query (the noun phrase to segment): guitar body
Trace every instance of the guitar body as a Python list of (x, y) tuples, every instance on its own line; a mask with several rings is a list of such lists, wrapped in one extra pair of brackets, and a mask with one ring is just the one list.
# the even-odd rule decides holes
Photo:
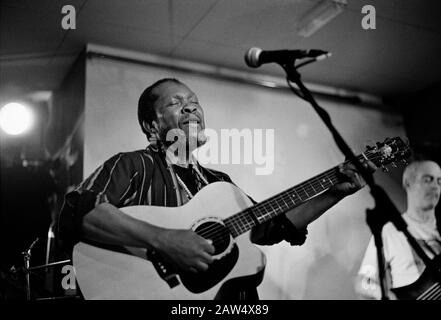
[[(249, 230), (234, 239), (227, 235), (228, 242), (222, 241), (215, 245), (216, 250), (215, 254), (216, 260), (207, 271), (194, 274), (178, 274), (170, 271), (166, 276), (171, 276), (174, 280), (169, 283), (160, 276), (161, 262), (156, 264), (147, 258), (145, 249), (135, 248), (107, 248), (83, 242), (78, 243), (74, 248), (72, 258), (78, 284), (85, 299), (174, 299), (214, 299), (223, 285), (229, 285), (235, 282), (243, 282), (257, 286), (261, 282), (265, 266), (265, 256), (250, 240)], [(122, 208), (123, 212), (135, 218), (157, 226), (172, 229), (194, 229), (203, 226), (207, 229), (222, 226), (217, 223), (251, 206), (252, 202), (241, 190), (232, 184), (224, 182), (215, 182), (201, 189), (191, 201), (180, 207), (135, 206)]]
[(436, 256), (428, 267), (426, 267), (424, 271), (418, 279), (414, 282), (412, 284), (397, 288), (393, 288), (392, 291), (399, 300), (441, 300), (441, 256)]

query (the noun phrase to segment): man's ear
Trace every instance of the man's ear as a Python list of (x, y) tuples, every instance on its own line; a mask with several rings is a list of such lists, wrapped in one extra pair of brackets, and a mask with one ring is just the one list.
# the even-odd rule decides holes
[(142, 123), (144, 131), (145, 130), (151, 136), (155, 136), (157, 135), (159, 131), (158, 128), (158, 124), (154, 120), (150, 123), (144, 120)]

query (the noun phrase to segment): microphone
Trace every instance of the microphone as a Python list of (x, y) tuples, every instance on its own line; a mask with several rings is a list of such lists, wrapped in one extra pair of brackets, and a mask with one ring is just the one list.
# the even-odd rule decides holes
[(304, 50), (285, 50), (265, 51), (257, 47), (253, 47), (248, 50), (245, 54), (244, 58), (246, 63), (249, 67), (256, 68), (261, 66), (262, 64), (275, 62), (280, 64), (293, 63), (295, 59), (310, 58), (315, 58), (316, 60), (320, 60), (330, 56), (331, 53), (321, 50), (316, 49)]

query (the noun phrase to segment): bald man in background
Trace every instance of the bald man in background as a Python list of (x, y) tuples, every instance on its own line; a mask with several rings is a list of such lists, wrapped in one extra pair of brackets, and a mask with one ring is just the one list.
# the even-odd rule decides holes
[[(439, 202), (441, 187), (441, 168), (436, 162), (425, 160), (412, 162), (404, 170), (402, 182), (407, 195), (407, 209), (402, 216), (408, 226), (408, 230), (428, 256), (431, 260), (441, 253), (441, 239), (436, 220), (435, 209)], [(386, 270), (387, 286), (390, 289), (398, 288), (413, 284), (417, 281), (425, 269), (425, 265), (421, 258), (412, 249), (405, 235), (396, 229), (392, 222), (388, 222), (383, 226), (382, 235)], [(371, 237), (362, 262), (356, 281), (356, 290), (364, 299), (381, 299), (381, 289), (379, 285), (377, 255), (373, 237)], [(386, 296), (391, 299), (396, 299), (395, 294), (389, 291)]]

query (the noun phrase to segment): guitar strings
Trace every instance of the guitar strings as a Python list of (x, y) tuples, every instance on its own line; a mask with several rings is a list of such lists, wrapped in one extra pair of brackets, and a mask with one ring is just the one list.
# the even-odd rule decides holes
[[(248, 207), (246, 212), (244, 211), (229, 219), (227, 219), (223, 222), (226, 222), (226, 227), (233, 233), (233, 237), (235, 234), (239, 235), (245, 231), (251, 229), (256, 223), (250, 215), (251, 213)], [(217, 235), (222, 232), (224, 227), (220, 225), (215, 225), (206, 228), (197, 233), (204, 237), (212, 238), (216, 241), (218, 239)], [(264, 218), (273, 215), (277, 215), (280, 213), (277, 211), (285, 212), (283, 211), (287, 211), (280, 206), (275, 209), (272, 205), (270, 210), (274, 211), (265, 215)], [(261, 205), (260, 207), (254, 208), (255, 211), (259, 212), (263, 209)], [(293, 201), (296, 205), (298, 204), (294, 201)], [(265, 207), (269, 207), (266, 204)]]
[[(243, 231), (239, 226), (238, 233), (234, 225), (240, 223), (242, 224), (246, 223), (248, 225), (245, 227), (253, 227), (255, 224), (254, 220), (248, 215), (242, 213), (248, 213), (243, 211), (225, 220), (228, 220), (227, 225), (231, 223), (232, 230), (239, 234)], [(280, 210), (278, 208), (274, 209), (271, 205), (277, 203), (275, 198), (271, 200), (266, 200), (264, 205), (263, 203), (253, 206), (253, 210), (258, 211), (258, 212), (267, 207), (274, 211)], [(213, 237), (217, 234), (210, 232), (214, 231), (216, 228), (216, 232), (224, 228), (219, 225), (215, 225), (205, 229), (203, 232), (197, 233), (200, 235), (205, 237), (212, 233), (209, 237)], [(331, 178), (336, 178), (328, 174), (328, 184)], [(301, 200), (299, 203), (300, 205), (304, 200), (299, 196)], [(332, 187), (333, 183), (326, 187), (327, 188)], [(294, 202), (290, 196), (289, 199), (297, 205), (295, 201)], [(278, 207), (283, 210), (279, 205)], [(324, 176), (324, 172), (321, 176)], [(287, 199), (286, 195), (284, 199)]]
[(439, 283), (435, 283), (425, 292), (416, 299), (417, 300), (435, 300), (441, 297), (441, 288)]
[[(259, 211), (264, 208), (269, 206), (273, 212), (270, 212), (265, 216), (278, 215), (278, 208), (274, 209), (272, 206), (272, 204), (276, 203), (280, 209), (280, 210), (285, 211), (285, 209), (281, 208), (277, 201), (281, 198), (285, 203), (284, 199), (288, 199), (293, 201), (290, 195), (287, 198), (286, 192), (282, 192), (282, 193), (271, 198), (261, 203), (254, 206), (253, 208), (255, 211)], [(246, 216), (241, 215), (241, 212), (231, 217), (227, 218), (231, 223), (231, 225), (236, 232), (235, 224), (242, 223), (245, 221), (247, 225), (243, 231), (239, 226), (239, 230), (238, 234), (247, 230), (251, 226), (252, 228), (255, 224), (251, 218), (251, 222), (248, 221)], [(210, 239), (216, 237), (216, 233), (223, 230), (223, 226), (217, 225), (206, 228), (203, 232), (199, 233), (201, 236), (206, 237), (211, 233)], [(320, 177), (325, 177), (332, 182), (328, 188), (335, 184), (330, 178), (339, 180), (336, 176), (336, 172), (335, 167), (315, 177), (316, 181)], [(382, 158), (382, 156), (378, 156), (368, 159), (373, 161), (377, 158)], [(295, 188), (298, 188), (307, 183), (303, 182)], [(301, 200), (300, 205), (304, 200), (299, 195), (299, 197)], [(343, 163), (348, 163), (351, 161), (348, 160)], [(286, 190), (291, 192), (291, 189)], [(309, 193), (305, 192), (307, 195)], [(365, 153), (368, 155), (368, 152)], [(210, 232), (215, 231), (214, 233)], [(310, 179), (313, 180), (314, 178)]]
[(426, 298), (423, 299), (426, 300), (440, 300), (441, 296), (441, 291), (439, 287), (437, 289), (439, 290), (434, 291), (431, 295), (426, 297)]
[[(313, 186), (308, 189), (315, 192), (314, 183), (318, 190), (319, 189), (318, 185), (323, 188), (322, 192), (335, 184), (334, 179), (338, 179), (336, 175), (337, 172), (335, 167), (334, 167), (311, 179), (313, 183), (305, 182), (301, 183), (296, 188), (292, 188), (263, 202), (254, 206), (253, 208), (256, 212), (266, 208), (269, 206), (272, 211), (262, 216), (265, 218), (272, 215), (276, 216), (278, 214), (279, 207), (282, 212), (286, 210), (279, 205), (280, 199), (287, 205), (285, 200), (289, 200), (297, 205), (295, 201), (293, 200), (291, 195), (287, 195), (288, 191), (294, 190), (301, 201), (298, 203), (300, 204), (304, 201), (309, 200), (309, 195), (303, 186), (304, 192), (308, 195), (308, 199), (304, 200), (300, 197), (295, 189), (300, 189), (302, 185)], [(252, 218), (250, 222), (247, 218), (247, 215), (242, 215), (243, 211), (233, 216), (228, 218), (227, 218), (233, 228), (238, 234), (248, 230), (256, 224)], [(215, 240), (219, 239), (218, 233), (224, 231), (224, 226), (217, 224), (209, 227), (198, 233), (201, 236)], [(318, 179), (327, 178), (327, 182), (331, 181), (331, 185), (324, 188), (321, 182), (313, 181)], [(239, 233), (234, 226), (238, 222), (247, 224), (243, 231), (239, 226)], [(383, 158), (382, 156), (375, 156), (369, 159), (371, 161), (375, 161), (376, 159)], [(272, 204), (277, 204), (278, 208), (273, 208)], [(351, 161), (347, 159), (343, 164), (349, 163)], [(370, 156), (369, 151), (364, 154)], [(361, 155), (357, 158), (363, 157)]]

